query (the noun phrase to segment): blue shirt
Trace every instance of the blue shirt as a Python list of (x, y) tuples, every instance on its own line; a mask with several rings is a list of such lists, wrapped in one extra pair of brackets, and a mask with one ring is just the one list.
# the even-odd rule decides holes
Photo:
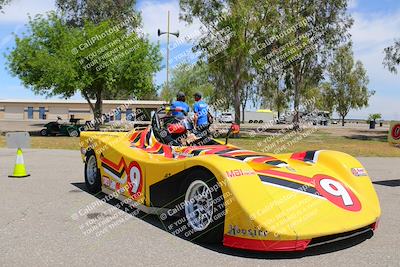
[[(179, 108), (187, 113), (189, 112), (189, 105), (184, 102), (180, 101), (176, 101), (172, 103), (171, 107), (172, 109)], [(184, 113), (181, 111), (172, 111), (172, 115), (178, 117), (178, 118), (182, 118), (185, 117)]]
[(197, 126), (200, 126), (208, 124), (208, 106), (204, 101), (200, 100), (201, 101), (197, 101), (194, 105), (194, 111), (197, 115), (198, 119), (197, 120)]

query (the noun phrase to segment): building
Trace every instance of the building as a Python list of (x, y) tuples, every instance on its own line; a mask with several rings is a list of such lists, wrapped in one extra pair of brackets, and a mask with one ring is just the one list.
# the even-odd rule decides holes
[[(93, 119), (93, 114), (87, 101), (83, 100), (0, 100), (0, 120), (57, 120), (57, 117), (61, 117), (64, 120), (68, 120), (72, 118), (88, 121)], [(103, 114), (110, 114), (110, 121), (124, 120), (132, 118), (131, 120), (135, 120), (134, 116), (128, 114), (143, 114), (141, 121), (149, 121), (151, 112), (156, 110), (167, 102), (152, 100), (103, 100)], [(122, 112), (115, 112), (118, 108)]]

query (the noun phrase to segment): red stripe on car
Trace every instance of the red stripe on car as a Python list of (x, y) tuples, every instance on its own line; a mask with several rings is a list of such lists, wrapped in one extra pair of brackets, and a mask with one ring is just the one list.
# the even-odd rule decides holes
[(103, 156), (101, 156), (101, 161), (106, 164), (112, 168), (117, 171), (120, 171), (122, 166), (123, 166), (125, 171), (127, 170), (127, 166), (123, 158), (121, 158), (120, 162), (117, 164), (116, 164), (111, 161), (107, 159)]
[(275, 176), (278, 178), (282, 177), (283, 178), (287, 178), (293, 180), (299, 181), (310, 185), (315, 186), (315, 179), (308, 177), (296, 174), (289, 173), (273, 170), (259, 170), (261, 171), (256, 171), (258, 172)]
[(307, 247), (311, 240), (284, 240), (280, 241), (268, 240), (261, 240), (241, 238), (228, 235), (224, 235), (223, 241), (223, 245), (229, 247), (249, 250), (262, 251), (304, 251)]
[(299, 160), (303, 161), (305, 159), (306, 155), (307, 152), (297, 152), (299, 153), (294, 153), (291, 155), (291, 159)]

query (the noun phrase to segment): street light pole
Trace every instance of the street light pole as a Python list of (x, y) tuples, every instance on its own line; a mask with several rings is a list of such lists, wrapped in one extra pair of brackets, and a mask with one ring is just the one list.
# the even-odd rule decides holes
[(179, 35), (179, 31), (172, 33), (170, 31), (170, 11), (168, 11), (167, 24), (167, 32), (161, 32), (160, 28), (159, 30), (158, 28), (158, 36), (160, 36), (164, 34), (167, 34), (167, 55), (166, 62), (167, 60), (166, 73), (166, 86), (168, 92), (169, 86), (169, 53), (170, 55), (169, 47), (170, 35), (173, 35), (177, 37), (178, 39)]
[(166, 76), (166, 80), (167, 92), (169, 88), (169, 49), (170, 25), (170, 11), (168, 10), (167, 27), (167, 65)]

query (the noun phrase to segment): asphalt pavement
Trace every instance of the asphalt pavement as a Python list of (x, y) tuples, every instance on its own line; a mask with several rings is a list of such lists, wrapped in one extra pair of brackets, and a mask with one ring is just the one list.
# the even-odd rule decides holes
[(360, 158), (372, 177), (381, 202), (382, 216), (379, 227), (374, 236), (367, 238), (355, 238), (347, 241), (310, 249), (300, 253), (260, 253), (229, 249), (225, 248), (221, 245), (201, 245), (185, 240), (165, 231), (165, 223), (160, 221), (156, 216), (138, 213), (123, 206), (119, 207), (119, 201), (102, 201), (107, 196), (100, 194), (95, 196), (85, 191), (82, 162), (79, 151), (53, 150), (25, 150), (24, 156), (27, 169), (31, 176), (27, 178), (15, 179), (6, 177), (12, 172), (16, 150), (0, 149), (0, 266), (60, 266), (86, 266), (90, 265), (103, 266), (226, 266), (386, 266), (399, 266), (400, 258), (400, 158)]

